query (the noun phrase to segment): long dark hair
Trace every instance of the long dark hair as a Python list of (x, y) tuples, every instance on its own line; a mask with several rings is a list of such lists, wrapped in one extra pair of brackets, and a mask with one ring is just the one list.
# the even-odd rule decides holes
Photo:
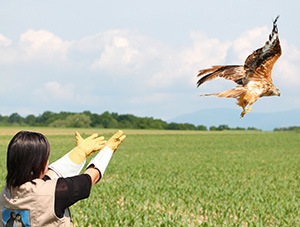
[(50, 150), (50, 146), (48, 141), (46, 137), (40, 133), (36, 132), (24, 131), (20, 131), (13, 137), (8, 146), (7, 155), (7, 173), (6, 182), (8, 187), (14, 187), (19, 186), (25, 183), (34, 179), (39, 178), (45, 169), (49, 156)]

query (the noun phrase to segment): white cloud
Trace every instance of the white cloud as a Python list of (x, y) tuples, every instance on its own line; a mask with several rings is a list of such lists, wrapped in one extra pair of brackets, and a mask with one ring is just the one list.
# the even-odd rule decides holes
[(243, 33), (236, 39), (232, 42), (231, 50), (233, 54), (231, 61), (235, 62), (237, 62), (232, 64), (243, 64), (247, 57), (249, 55), (255, 50), (263, 46), (268, 39), (269, 33), (272, 31), (266, 27), (259, 27), (252, 29), (248, 30)]
[[(196, 31), (190, 33), (191, 46), (183, 48), (180, 53), (180, 61), (177, 62), (177, 69), (181, 74), (183, 78), (184, 76), (191, 86), (196, 86), (197, 76), (199, 70), (204, 68), (208, 68), (214, 65), (220, 65), (225, 64), (225, 62), (228, 50), (230, 47), (230, 42), (223, 42), (216, 38), (211, 38), (201, 32), (194, 32)], [(190, 77), (186, 76), (190, 74)]]
[(282, 56), (278, 59), (276, 64), (274, 68), (273, 79), (274, 80), (278, 81), (278, 83), (283, 85), (284, 86), (289, 88), (296, 89), (297, 91), (300, 86), (300, 79), (299, 75), (300, 67), (300, 50), (296, 46), (287, 44), (286, 40), (282, 40), (281, 42), (282, 50)]
[(34, 93), (40, 98), (45, 100), (43, 101), (49, 101), (49, 100), (58, 102), (68, 100), (72, 100), (75, 96), (75, 90), (74, 92), (75, 87), (73, 84), (69, 83), (64, 85), (56, 81), (51, 81), (46, 83), (41, 87), (43, 88), (37, 89)]
[(103, 51), (100, 53), (100, 57), (94, 60), (93, 64), (91, 65), (91, 69), (95, 71), (103, 70), (109, 72), (116, 73), (122, 75), (134, 74), (135, 75), (148, 68), (149, 64), (154, 61), (158, 57), (159, 59), (159, 52), (162, 48), (159, 43), (147, 37), (142, 35), (135, 31), (125, 30), (110, 30), (102, 33)]
[(129, 46), (129, 40), (124, 37), (113, 37), (111, 43), (104, 46), (104, 50), (101, 54), (100, 58), (96, 60), (92, 66), (93, 69), (98, 69), (96, 68), (104, 69), (108, 71), (118, 71), (124, 73), (129, 73), (133, 71), (134, 65), (138, 60), (138, 56), (140, 55), (139, 51), (136, 48)]
[(178, 76), (178, 70), (180, 67), (180, 55), (181, 53), (165, 44), (151, 38), (143, 35), (136, 31), (128, 30), (110, 30), (102, 34), (103, 49), (100, 53), (100, 57), (95, 60), (91, 67), (94, 72), (103, 72), (114, 75), (116, 77), (121, 78), (130, 85), (139, 84), (136, 89), (148, 90), (152, 88), (156, 89), (168, 87), (175, 83)]
[(4, 35), (0, 34), (0, 48), (3, 47), (7, 47), (11, 45), (12, 43), (12, 41), (6, 37)]
[(208, 66), (213, 63), (224, 63), (227, 51), (230, 45), (230, 42), (222, 42), (217, 39), (212, 39), (199, 32), (191, 32), (192, 45), (188, 47), (171, 47), (166, 43), (162, 43), (142, 35), (135, 31), (125, 30), (111, 30), (102, 34), (103, 50), (100, 54), (99, 58), (95, 60), (91, 68), (95, 71), (103, 71), (115, 74), (119, 77), (133, 78), (140, 83), (149, 88), (165, 88), (176, 85), (182, 84), (182, 82), (190, 83), (194, 83), (197, 72), (201, 65)]
[(102, 51), (103, 47), (103, 34), (101, 33), (99, 34), (97, 34), (89, 36), (84, 37), (78, 40), (79, 41), (75, 40), (70, 44), (72, 44), (70, 48), (78, 50), (83, 53), (85, 53), (97, 51)]
[(68, 62), (68, 56), (67, 56), (71, 42), (64, 41), (60, 38), (52, 33), (46, 30), (34, 30), (30, 29), (19, 35), (21, 36), (17, 43), (14, 44), (11, 40), (0, 34), (0, 64), (15, 64), (36, 65), (51, 65), (55, 65), (59, 67), (65, 66)]
[(30, 29), (20, 35), (20, 44), (21, 50), (24, 54), (24, 59), (29, 60), (35, 59), (44, 61), (56, 62), (61, 61), (59, 62), (67, 60), (67, 55), (69, 44), (68, 42), (64, 41), (60, 38), (52, 33), (46, 30), (34, 30)]
[(10, 39), (1, 34), (0, 35), (0, 64), (8, 64), (12, 63), (17, 55), (16, 55), (15, 51), (11, 46), (13, 43)]
[(226, 56), (228, 49), (230, 46), (230, 42), (223, 42), (216, 38), (209, 38), (204, 34), (200, 32), (192, 32), (190, 36), (192, 43), (191, 47), (184, 49), (182, 55), (182, 60), (190, 67), (196, 65), (200, 67), (209, 67), (212, 65), (221, 64), (225, 63)]

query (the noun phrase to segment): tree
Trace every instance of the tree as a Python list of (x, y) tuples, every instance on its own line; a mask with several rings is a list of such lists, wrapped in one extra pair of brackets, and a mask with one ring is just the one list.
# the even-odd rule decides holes
[(53, 122), (55, 120), (51, 120), (53, 119), (55, 114), (50, 111), (45, 111), (44, 113), (37, 118), (37, 122), (41, 124), (42, 125), (46, 126)]
[(217, 127), (215, 126), (210, 126), (209, 130), (212, 131), (217, 131)]
[(36, 125), (36, 117), (32, 114), (28, 115), (25, 119), (25, 122), (27, 125), (34, 126)]
[(8, 116), (1, 116), (0, 114), (0, 124), (2, 125), (6, 125), (8, 121)]
[(51, 123), (50, 126), (55, 127), (66, 127), (83, 128), (87, 128), (91, 127), (91, 122), (90, 116), (89, 116), (85, 114), (71, 114), (73, 115), (69, 115), (64, 119), (59, 119)]
[(207, 131), (207, 127), (203, 125), (198, 125), (196, 129), (202, 131)]
[(218, 131), (229, 130), (230, 130), (230, 127), (227, 125), (220, 125), (217, 129)]
[(99, 116), (100, 124), (105, 128), (116, 128), (118, 127), (118, 123), (117, 120), (112, 117), (110, 113), (106, 111), (107, 112), (105, 112)]
[(8, 118), (8, 122), (12, 124), (16, 124), (21, 125), (23, 123), (23, 119), (18, 113), (15, 113), (11, 114)]

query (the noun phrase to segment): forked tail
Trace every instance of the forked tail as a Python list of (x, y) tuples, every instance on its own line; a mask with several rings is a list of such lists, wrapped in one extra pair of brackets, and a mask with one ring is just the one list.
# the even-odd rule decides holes
[(207, 94), (200, 95), (203, 96), (211, 96), (227, 98), (237, 98), (242, 95), (246, 92), (242, 87), (238, 87), (236, 88), (235, 88), (221, 92), (217, 93)]

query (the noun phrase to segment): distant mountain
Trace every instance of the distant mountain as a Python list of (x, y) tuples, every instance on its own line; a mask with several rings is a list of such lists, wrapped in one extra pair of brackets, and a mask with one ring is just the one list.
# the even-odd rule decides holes
[(230, 128), (241, 127), (245, 128), (252, 127), (266, 131), (271, 131), (275, 128), (278, 128), (294, 126), (300, 126), (300, 109), (298, 109), (287, 111), (268, 113), (259, 113), (251, 112), (242, 118), (239, 117), (240, 112), (235, 109), (216, 108), (214, 109), (206, 109), (202, 110), (192, 113), (179, 116), (172, 119), (167, 120), (167, 122), (184, 123), (190, 123), (196, 125), (204, 125), (209, 128), (211, 126), (228, 125)]

